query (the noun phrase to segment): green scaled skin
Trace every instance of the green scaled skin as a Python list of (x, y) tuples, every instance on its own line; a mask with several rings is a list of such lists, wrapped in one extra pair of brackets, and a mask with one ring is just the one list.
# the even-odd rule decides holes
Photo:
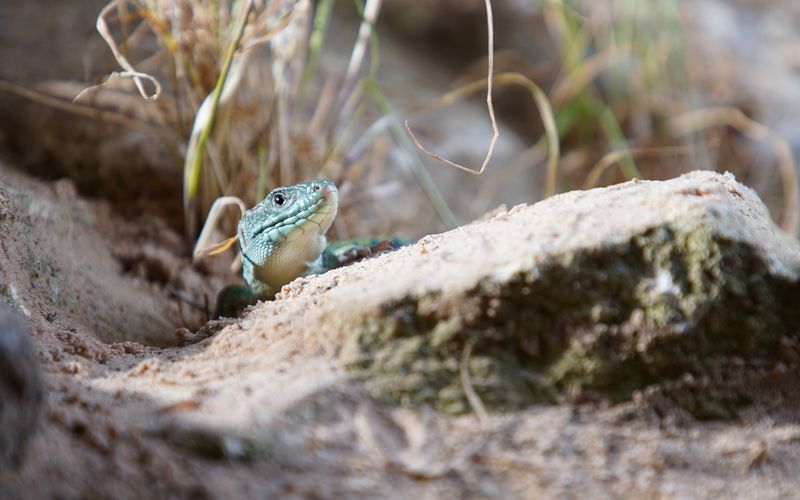
[(272, 299), (281, 287), (300, 276), (318, 271), (321, 266), (318, 261), (326, 245), (325, 235), (335, 218), (338, 207), (338, 191), (332, 182), (322, 180), (275, 188), (260, 202), (244, 214), (238, 225), (238, 239), (242, 258), (243, 276), (248, 286), (236, 285), (227, 287), (219, 293), (215, 317), (225, 316), (229, 317), (238, 316), (245, 307), (258, 301)]
[(394, 237), (366, 237), (331, 243), (325, 249), (321, 257), (322, 272), (344, 266), (361, 259), (396, 249), (415, 242), (416, 240), (406, 238)]
[(314, 181), (277, 188), (269, 193), (263, 200), (243, 215), (238, 226), (238, 240), (242, 256), (243, 276), (248, 285), (233, 285), (226, 287), (218, 294), (215, 317), (238, 317), (244, 308), (261, 300), (271, 300), (281, 287), (300, 276), (321, 273), (385, 251), (392, 250), (413, 242), (407, 239), (371, 237), (337, 242), (326, 246), (325, 234), (331, 226), (338, 210), (338, 191), (331, 181)]
[(214, 316), (215, 319), (223, 317), (231, 318), (240, 316), (243, 310), (248, 306), (257, 303), (260, 297), (250, 286), (241, 284), (236, 285), (231, 285), (227, 286), (220, 291), (217, 296), (217, 304)]

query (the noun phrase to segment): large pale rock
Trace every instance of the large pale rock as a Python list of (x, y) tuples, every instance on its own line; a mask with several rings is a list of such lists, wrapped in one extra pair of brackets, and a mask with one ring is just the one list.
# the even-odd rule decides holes
[[(733, 362), (773, 356), (782, 338), (796, 338), (800, 332), (800, 243), (776, 229), (757, 195), (728, 175), (697, 171), (667, 182), (637, 181), (602, 189), (564, 194), (532, 206), (520, 206), (448, 233), (430, 236), (404, 251), (340, 272), (341, 283), (323, 299), (334, 305), (341, 330), (349, 332), (345, 357), (369, 375), (368, 387), (378, 398), (412, 405), (431, 404), (450, 413), (468, 410), (459, 363), (468, 363), (471, 382), (488, 407), (510, 410), (572, 394), (599, 394), (614, 400), (626, 399), (635, 390), (687, 375), (706, 376), (718, 373)], [(700, 398), (691, 403), (699, 415), (713, 405), (710, 416), (726, 416), (725, 404)], [(469, 345), (472, 357), (463, 359)]]

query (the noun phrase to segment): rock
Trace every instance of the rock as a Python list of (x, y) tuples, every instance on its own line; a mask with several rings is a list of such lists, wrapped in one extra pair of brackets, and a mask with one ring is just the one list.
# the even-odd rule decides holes
[(18, 462), (25, 446), (33, 433), (38, 422), (43, 400), (43, 388), (39, 364), (25, 327), (21, 320), (7, 308), (0, 308), (0, 466)]
[[(451, 414), (469, 411), (459, 370), (464, 363), (473, 386), (487, 408), (509, 411), (574, 395), (595, 395), (614, 401), (627, 400), (635, 390), (689, 376), (713, 378), (732, 362), (773, 359), (783, 339), (797, 340), (800, 330), (800, 243), (775, 227), (758, 196), (727, 173), (696, 172), (668, 181), (634, 181), (611, 187), (563, 194), (532, 206), (521, 206), (451, 232), (429, 237), (375, 265), (370, 278), (374, 284), (368, 298), (350, 297), (361, 309), (346, 320), (342, 328), (353, 333), (347, 355), (352, 368), (365, 373), (371, 392), (380, 400), (412, 406), (429, 404)], [(694, 401), (738, 399), (711, 395)], [(365, 313), (366, 303), (371, 303), (379, 313)], [(469, 360), (463, 355), (471, 345)]]

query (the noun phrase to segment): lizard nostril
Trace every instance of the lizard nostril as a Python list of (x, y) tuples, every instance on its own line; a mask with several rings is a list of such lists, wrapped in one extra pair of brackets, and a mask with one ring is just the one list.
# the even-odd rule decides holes
[(315, 190), (313, 191), (320, 191), (321, 187), (319, 185), (315, 185), (313, 189)]

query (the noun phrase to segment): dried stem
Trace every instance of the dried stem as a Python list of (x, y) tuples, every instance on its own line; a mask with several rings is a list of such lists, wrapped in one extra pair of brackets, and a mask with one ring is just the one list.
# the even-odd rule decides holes
[(415, 144), (419, 149), (431, 157), (441, 162), (474, 175), (481, 175), (487, 167), (493, 155), (493, 152), (499, 135), (499, 131), (495, 115), (493, 104), (494, 46), (494, 27), (492, 9), (490, 0), (485, 0), (487, 18), (488, 38), (488, 74), (486, 80), (487, 94), (486, 101), (493, 132), (488, 149), (487, 153), (481, 166), (478, 170), (473, 169), (451, 161), (429, 150), (422, 145), (410, 127), (408, 120), (405, 120), (405, 128)]

